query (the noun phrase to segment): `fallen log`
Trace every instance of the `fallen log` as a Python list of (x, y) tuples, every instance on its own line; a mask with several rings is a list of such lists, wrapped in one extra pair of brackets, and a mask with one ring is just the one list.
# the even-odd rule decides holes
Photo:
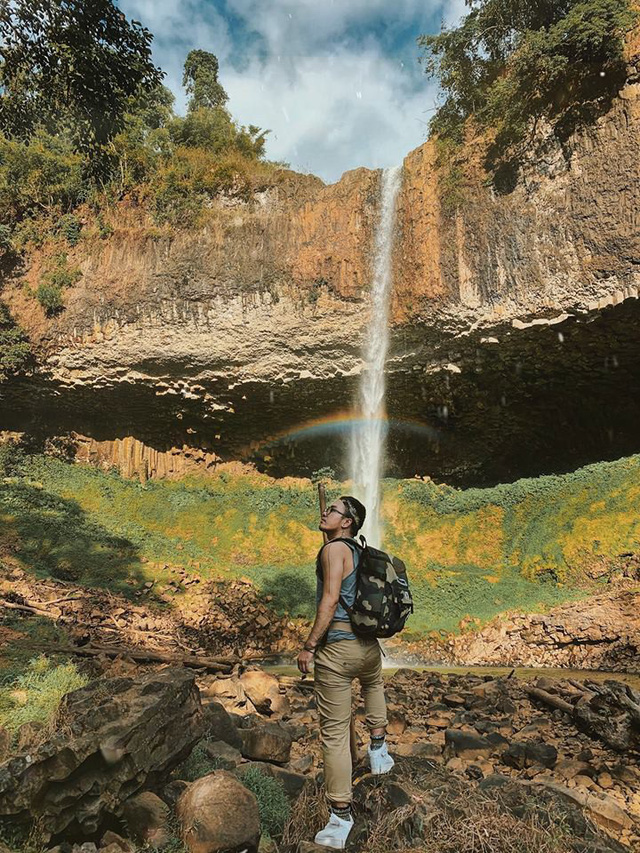
[(60, 614), (54, 614), (50, 611), (33, 605), (23, 604), (18, 604), (13, 602), (9, 602), (4, 600), (0, 600), (0, 606), (5, 607), (6, 609), (29, 613), (33, 615), (40, 615), (57, 620)]
[(240, 663), (241, 659), (218, 659), (191, 655), (185, 656), (166, 654), (147, 650), (133, 649), (121, 647), (107, 647), (86, 645), (79, 647), (62, 647), (49, 644), (35, 642), (31, 644), (34, 648), (46, 650), (52, 653), (80, 656), (95, 657), (102, 655), (113, 658), (125, 656), (139, 663), (164, 663), (204, 669), (215, 672), (230, 673), (234, 663)]
[(558, 696), (553, 695), (542, 689), (537, 687), (525, 686), (525, 690), (530, 697), (537, 699), (547, 705), (556, 709), (560, 709), (566, 713), (572, 715), (575, 707)]

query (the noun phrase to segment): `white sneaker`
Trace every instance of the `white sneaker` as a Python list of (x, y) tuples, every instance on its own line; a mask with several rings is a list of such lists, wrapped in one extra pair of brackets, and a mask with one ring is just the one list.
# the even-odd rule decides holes
[(347, 820), (343, 820), (332, 812), (329, 820), (326, 826), (320, 831), (316, 835), (314, 840), (316, 844), (329, 847), (336, 849), (344, 849), (349, 834), (354, 824), (353, 819)]
[(388, 751), (386, 741), (381, 748), (373, 751), (369, 745), (368, 752), (372, 775), (386, 774), (392, 769), (395, 763)]

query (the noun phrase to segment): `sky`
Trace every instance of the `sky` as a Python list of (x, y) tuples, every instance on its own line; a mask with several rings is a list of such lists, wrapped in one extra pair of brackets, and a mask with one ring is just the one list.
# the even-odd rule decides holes
[(465, 11), (464, 0), (117, 0), (128, 18), (138, 20), (153, 33), (153, 60), (166, 72), (165, 83), (176, 96), (175, 110), (183, 115), (187, 102), (181, 85), (183, 61), (190, 49), (199, 48), (216, 54), (220, 67), (219, 79), (229, 95), (228, 107), (237, 121), (270, 130), (266, 150), (267, 158), (287, 162), (293, 169), (318, 175), (327, 182), (336, 182), (345, 171), (358, 167), (383, 168), (400, 163), (406, 154), (425, 140), (428, 122), (437, 100), (437, 85), (423, 73), (416, 39), (420, 34), (439, 32), (442, 22), (455, 23)]

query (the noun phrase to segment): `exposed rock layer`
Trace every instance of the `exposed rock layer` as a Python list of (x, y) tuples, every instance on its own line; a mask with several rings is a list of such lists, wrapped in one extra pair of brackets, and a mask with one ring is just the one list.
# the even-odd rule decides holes
[[(638, 449), (637, 418), (639, 345), (624, 330), (640, 288), (640, 169), (640, 88), (637, 57), (632, 46), (629, 79), (607, 113), (561, 145), (550, 137), (545, 157), (526, 165), (512, 191), (499, 195), (485, 185), (478, 139), (470, 143), (455, 206), (449, 201), (431, 142), (406, 157), (398, 214), (393, 297), (393, 330), (389, 410), (401, 420), (418, 419), (426, 433), (416, 439), (404, 425), (391, 426), (391, 447), (401, 474), (428, 471), (458, 482), (481, 482), (556, 469), (561, 459), (569, 467)], [(17, 316), (46, 355), (38, 378), (6, 390), (5, 427), (50, 431), (75, 429), (102, 441), (132, 435), (160, 450), (185, 444), (208, 449), (225, 458), (254, 457), (275, 471), (310, 471), (328, 462), (320, 450), (326, 440), (298, 438), (293, 446), (263, 442), (308, 420), (349, 410), (361, 361), (373, 236), (378, 213), (379, 174), (359, 168), (329, 187), (312, 178), (285, 173), (273, 188), (244, 204), (218, 198), (206, 224), (199, 232), (158, 235), (136, 211), (121, 209), (113, 238), (81, 244), (71, 255), (84, 274), (59, 318), (47, 322), (18, 282), (5, 292)], [(532, 439), (539, 445), (551, 433), (564, 445), (556, 453), (521, 455)], [(588, 389), (604, 362), (608, 385), (604, 402)], [(26, 278), (36, 284), (46, 259), (35, 256)], [(580, 319), (596, 322), (599, 346), (591, 353), (591, 335)], [(479, 461), (474, 436), (486, 457), (501, 452), (502, 461)], [(597, 398), (596, 412), (581, 403), (585, 398)], [(493, 378), (493, 397), (486, 403), (488, 379)], [(552, 415), (530, 416), (532, 406)]]
[(60, 710), (56, 733), (48, 739), (0, 765), (0, 815), (37, 820), (44, 831), (53, 834), (74, 828), (88, 834), (94, 832), (107, 812), (117, 814), (125, 800), (143, 787), (166, 774), (185, 757), (204, 732), (204, 719), (194, 675), (182, 669), (167, 669), (157, 673), (150, 673), (138, 679), (118, 678), (97, 681), (67, 696)]

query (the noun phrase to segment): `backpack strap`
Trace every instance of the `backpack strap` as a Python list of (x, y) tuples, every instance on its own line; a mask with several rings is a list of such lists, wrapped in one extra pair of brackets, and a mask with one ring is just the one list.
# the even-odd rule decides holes
[(321, 558), (322, 553), (327, 546), (336, 542), (342, 542), (348, 545), (355, 546), (356, 551), (363, 551), (363, 546), (359, 544), (356, 540), (344, 537), (340, 537), (324, 543), (318, 552), (316, 560), (316, 573), (318, 577), (322, 577)]

